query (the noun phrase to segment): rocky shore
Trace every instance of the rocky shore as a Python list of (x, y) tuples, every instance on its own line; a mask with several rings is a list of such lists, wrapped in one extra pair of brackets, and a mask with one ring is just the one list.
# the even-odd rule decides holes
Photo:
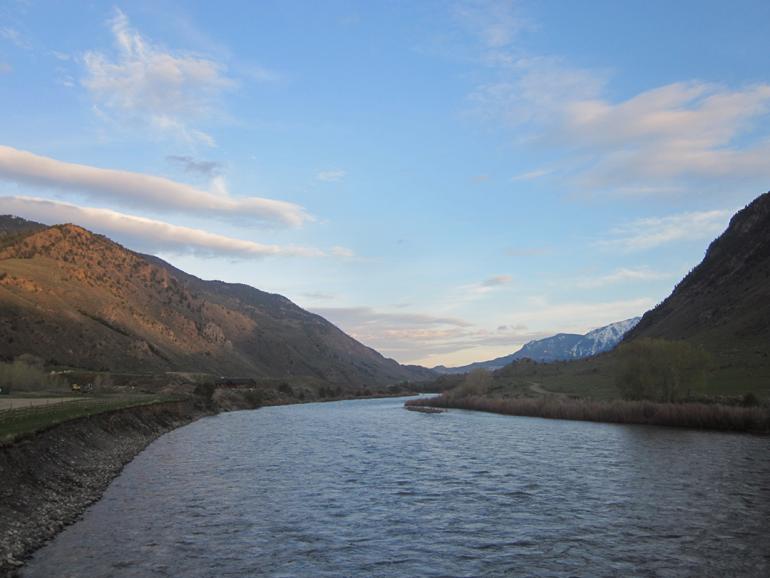
[(15, 576), (26, 558), (80, 516), (89, 505), (99, 499), (115, 475), (154, 439), (205, 414), (189, 400), (134, 407), (67, 422), (8, 446), (0, 447), (0, 576)]

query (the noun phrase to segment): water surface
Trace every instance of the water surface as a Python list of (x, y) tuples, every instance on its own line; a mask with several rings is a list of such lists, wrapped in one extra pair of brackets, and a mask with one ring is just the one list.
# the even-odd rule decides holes
[(769, 438), (662, 428), (550, 420), (459, 411), (433, 415), (403, 411), (401, 398), (264, 408), (209, 417), (161, 437), (133, 461), (85, 516), (37, 554), (22, 575), (29, 577), (72, 576), (523, 576), (769, 576), (770, 568), (770, 442)]

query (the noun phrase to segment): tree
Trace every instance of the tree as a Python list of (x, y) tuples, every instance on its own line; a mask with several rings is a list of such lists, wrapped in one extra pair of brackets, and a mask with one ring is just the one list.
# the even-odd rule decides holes
[(643, 338), (619, 345), (616, 353), (620, 359), (616, 376), (616, 385), (625, 399), (673, 402), (680, 398), (691, 389), (704, 385), (709, 356), (701, 349), (683, 341), (672, 341), (661, 339)]
[(468, 373), (460, 384), (450, 391), (450, 396), (456, 398), (484, 395), (492, 384), (492, 376), (489, 371), (482, 368), (477, 368)]

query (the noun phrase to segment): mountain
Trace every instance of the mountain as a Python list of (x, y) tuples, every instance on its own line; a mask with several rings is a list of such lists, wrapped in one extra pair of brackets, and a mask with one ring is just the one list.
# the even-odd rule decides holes
[(423, 367), (403, 366), (355, 340), (321, 317), (302, 309), (283, 296), (262, 291), (246, 285), (202, 280), (186, 273), (157, 258), (133, 252), (107, 238), (71, 224), (48, 227), (9, 216), (0, 217), (0, 231), (9, 231), (0, 241), (0, 355), (6, 360), (27, 352), (39, 356), (51, 364), (97, 370), (138, 373), (159, 373), (169, 371), (188, 371), (243, 377), (304, 377), (342, 385), (376, 385), (432, 378), (433, 373)]
[(17, 236), (23, 235), (46, 228), (46, 225), (11, 215), (2, 215), (0, 218), (0, 245), (10, 244)]
[(636, 326), (642, 318), (640, 316), (629, 319), (613, 323), (593, 330), (584, 335), (580, 341), (571, 349), (569, 358), (574, 359), (589, 357), (612, 349), (621, 341), (625, 334)]
[(442, 366), (432, 368), (438, 373), (450, 374), (455, 373), (466, 373), (478, 368), (493, 370), (499, 369), (517, 360), (528, 359), (539, 362), (550, 362), (585, 358), (607, 351), (615, 347), (621, 340), (626, 332), (632, 328), (639, 322), (640, 318), (636, 317), (595, 329), (583, 335), (576, 334), (562, 333), (543, 339), (531, 341), (527, 343), (515, 353), (488, 361), (473, 363), (465, 366), (449, 368)]
[[(770, 194), (766, 192), (733, 216), (725, 232), (710, 244), (703, 259), (674, 289), (671, 295), (643, 316), (638, 325), (624, 337), (629, 341), (644, 337), (674, 339), (684, 339), (703, 347), (717, 357), (717, 365), (722, 368), (740, 365), (747, 369), (770, 366)], [(763, 374), (770, 378), (770, 370)]]

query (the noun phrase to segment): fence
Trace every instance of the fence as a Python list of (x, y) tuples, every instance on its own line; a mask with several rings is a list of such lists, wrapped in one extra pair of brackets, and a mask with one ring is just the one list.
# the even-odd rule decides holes
[[(10, 404), (6, 407), (0, 409), (0, 422), (15, 421), (25, 419), (32, 416), (42, 415), (62, 408), (65, 404), (80, 405), (86, 403), (90, 406), (97, 407), (114, 403), (114, 400), (77, 399), (46, 399), (45, 403), (29, 404), (30, 399), (24, 398), (20, 399), (10, 399), (2, 400)], [(14, 401), (19, 402), (21, 405), (17, 407), (13, 407)]]

